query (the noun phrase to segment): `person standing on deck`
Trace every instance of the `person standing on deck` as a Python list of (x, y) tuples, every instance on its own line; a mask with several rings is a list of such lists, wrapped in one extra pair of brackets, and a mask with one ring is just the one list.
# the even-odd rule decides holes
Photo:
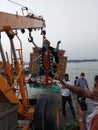
[(74, 81), (74, 85), (75, 87), (78, 79), (78, 76), (76, 76)]
[[(79, 116), (79, 111), (81, 108), (84, 112), (84, 115), (86, 115), (87, 108), (86, 99), (83, 95), (79, 94), (77, 95), (78, 107), (78, 114)], [(80, 79), (79, 77), (78, 79), (75, 86), (82, 88), (84, 90), (89, 90), (88, 84), (86, 79), (85, 78), (85, 73), (82, 72), (80, 75)], [(79, 107), (80, 107), (80, 108), (79, 109)]]
[[(65, 88), (63, 89), (61, 89), (62, 101), (62, 112), (64, 117), (66, 117), (66, 100), (68, 102), (72, 113), (74, 119), (76, 119), (75, 111), (74, 108), (71, 95), (71, 91), (69, 89)], [(68, 84), (72, 84), (71, 83), (69, 79), (69, 75), (67, 74), (65, 74), (65, 81), (64, 82)]]
[(78, 86), (82, 88), (82, 89), (86, 89), (89, 90), (88, 84), (86, 79), (85, 78), (85, 73), (82, 72), (80, 75), (80, 79), (79, 77), (76, 83), (76, 86)]

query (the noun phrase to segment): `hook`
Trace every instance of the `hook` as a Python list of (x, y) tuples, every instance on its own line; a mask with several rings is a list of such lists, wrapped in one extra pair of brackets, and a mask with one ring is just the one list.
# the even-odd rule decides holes
[(33, 43), (33, 38), (30, 34), (28, 40), (28, 41)]
[(28, 41), (33, 43), (33, 37), (31, 35), (31, 31), (33, 31), (29, 29), (29, 36)]

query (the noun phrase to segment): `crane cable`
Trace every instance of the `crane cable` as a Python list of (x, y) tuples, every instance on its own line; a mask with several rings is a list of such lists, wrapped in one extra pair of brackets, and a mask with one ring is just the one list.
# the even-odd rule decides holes
[(22, 7), (22, 11), (25, 9), (28, 13), (28, 10), (37, 16), (39, 16), (39, 15), (27, 7), (15, 2), (11, 0), (8, 0), (8, 1), (13, 3), (17, 5)]

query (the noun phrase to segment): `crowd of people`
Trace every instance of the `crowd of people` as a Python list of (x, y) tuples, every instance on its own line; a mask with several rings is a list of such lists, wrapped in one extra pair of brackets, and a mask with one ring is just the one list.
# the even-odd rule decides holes
[[(73, 115), (73, 118), (76, 119), (76, 116), (75, 111), (73, 105), (72, 97), (71, 96), (71, 92), (73, 92), (77, 94), (77, 116), (78, 114), (77, 119), (79, 123), (80, 129), (81, 130), (98, 130), (98, 124), (97, 126), (98, 120), (98, 75), (95, 76), (94, 81), (94, 85), (92, 90), (89, 89), (87, 81), (85, 78), (85, 73), (82, 72), (78, 78), (76, 75), (74, 85), (72, 85), (69, 79), (69, 75), (67, 74), (65, 74), (65, 78), (64, 80), (60, 79), (59, 79), (61, 84), (62, 84), (61, 90), (62, 100), (62, 114), (63, 114), (65, 118), (66, 116), (66, 101), (68, 101), (71, 111)], [(92, 113), (86, 117), (86, 113), (88, 109), (87, 108), (86, 98), (88, 98), (94, 101), (94, 109)]]

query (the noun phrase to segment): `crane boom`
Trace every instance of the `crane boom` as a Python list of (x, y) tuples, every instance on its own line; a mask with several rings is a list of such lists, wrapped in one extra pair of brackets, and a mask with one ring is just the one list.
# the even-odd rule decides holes
[(34, 14), (29, 14), (26, 16), (21, 16), (17, 14), (12, 14), (8, 13), (0, 12), (0, 21), (2, 21), (0, 24), (0, 32), (5, 31), (5, 28), (3, 27), (7, 26), (11, 27), (12, 30), (23, 29), (30, 29), (28, 28), (35, 29), (40, 29), (44, 27), (45, 27), (45, 20), (41, 17), (39, 15), (39, 17), (32, 15)]

